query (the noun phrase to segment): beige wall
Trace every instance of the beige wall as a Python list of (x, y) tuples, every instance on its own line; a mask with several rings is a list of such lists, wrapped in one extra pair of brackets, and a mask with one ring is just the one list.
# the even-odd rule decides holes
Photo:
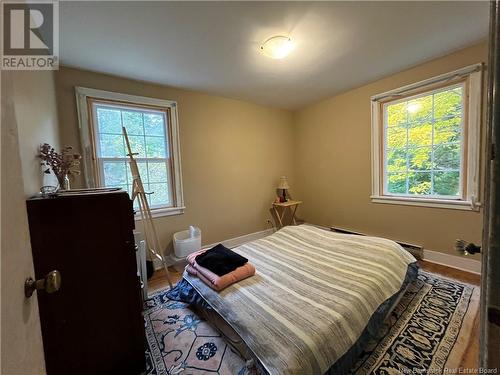
[(445, 73), (475, 63), (487, 61), (487, 43), (482, 43), (441, 58), (429, 62), (307, 107), (295, 113), (294, 119), (295, 123), (296, 170), (295, 179), (300, 197), (304, 202), (302, 210), (304, 216), (308, 221), (322, 225), (337, 225), (369, 233), (422, 245), (427, 249), (454, 254), (453, 245), (456, 237), (480, 243), (482, 227), (482, 213), (467, 211), (370, 203), (371, 187), (371, 127), (370, 96)]
[[(79, 86), (178, 101), (183, 183), (186, 212), (181, 215), (156, 219), (161, 242), (165, 247), (170, 241), (174, 232), (185, 229), (191, 224), (198, 225), (202, 230), (202, 241), (206, 244), (265, 229), (269, 215), (268, 210), (274, 197), (274, 189), (281, 175), (289, 176), (293, 187), (293, 130), (291, 126), (292, 116), (290, 112), (256, 105), (234, 100), (85, 71), (64, 67), (56, 73), (56, 88), (59, 113), (61, 141), (63, 145), (80, 146), (74, 87)], [(82, 185), (81, 179), (75, 186)]]
[(43, 175), (43, 169), (40, 164), (39, 156), (39, 148), (42, 143), (48, 143), (59, 150), (59, 132), (57, 120), (57, 110), (55, 94), (54, 75), (53, 71), (17, 71), (12, 73), (13, 79), (13, 98), (15, 105), (15, 114), (18, 122), (19, 142), (25, 195), (30, 196), (38, 193), (42, 185), (57, 185), (57, 181), (53, 175)]

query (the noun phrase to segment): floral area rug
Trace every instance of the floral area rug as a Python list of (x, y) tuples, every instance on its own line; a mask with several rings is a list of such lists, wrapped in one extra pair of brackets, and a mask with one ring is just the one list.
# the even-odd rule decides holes
[[(369, 343), (350, 372), (357, 375), (374, 374), (394, 375), (405, 374), (434, 374), (453, 373), (448, 370), (458, 368), (462, 357), (466, 350), (479, 304), (479, 288), (432, 274), (420, 271), (418, 278), (409, 288), (380, 331), (378, 339)], [(147, 363), (146, 375), (201, 374), (242, 375), (249, 373), (245, 360), (226, 343), (219, 333), (192, 311), (187, 304), (170, 300), (161, 291), (147, 301), (145, 310), (146, 332), (149, 348), (146, 353)]]
[(146, 333), (149, 349), (146, 353), (146, 375), (203, 374), (218, 374), (225, 375), (234, 374), (241, 375), (248, 374), (245, 360), (227, 344), (220, 334), (205, 321), (200, 318), (189, 308), (187, 304), (170, 300), (163, 294), (166, 292), (161, 292), (146, 301), (146, 309), (144, 313), (146, 328)]

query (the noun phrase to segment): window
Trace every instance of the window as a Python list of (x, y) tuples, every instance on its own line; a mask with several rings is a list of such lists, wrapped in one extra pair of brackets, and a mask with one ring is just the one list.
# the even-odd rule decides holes
[(149, 194), (148, 199), (154, 216), (182, 213), (184, 208), (181, 183), (176, 104), (170, 101), (126, 95), (78, 87), (76, 91), (84, 156), (85, 176), (88, 187), (119, 187), (132, 194), (132, 183), (127, 146), (122, 131), (122, 127), (126, 128), (132, 151), (137, 162), (144, 187)]
[(481, 115), (481, 65), (475, 65), (448, 74), (373, 97), (372, 102), (372, 201), (378, 203), (390, 203), (419, 205), (448, 208), (475, 209), (480, 205), (477, 201), (479, 186), (479, 130)]

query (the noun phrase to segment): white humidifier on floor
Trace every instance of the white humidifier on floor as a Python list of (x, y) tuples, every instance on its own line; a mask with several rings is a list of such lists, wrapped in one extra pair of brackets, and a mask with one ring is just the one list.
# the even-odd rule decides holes
[(174, 253), (170, 257), (172, 264), (177, 270), (182, 271), (186, 264), (187, 264), (186, 259), (188, 255), (201, 249), (201, 229), (191, 224), (187, 230), (174, 233), (173, 237), (173, 241)]

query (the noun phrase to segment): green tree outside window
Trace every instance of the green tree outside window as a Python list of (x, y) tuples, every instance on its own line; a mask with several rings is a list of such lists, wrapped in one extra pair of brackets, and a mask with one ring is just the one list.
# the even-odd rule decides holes
[(451, 88), (436, 90), (428, 94), (415, 98), (384, 105), (384, 138), (385, 150), (384, 154), (385, 172), (385, 189), (388, 194), (427, 197), (435, 196), (452, 198), (459, 197), (461, 173), (463, 117), (463, 87), (459, 85)]

